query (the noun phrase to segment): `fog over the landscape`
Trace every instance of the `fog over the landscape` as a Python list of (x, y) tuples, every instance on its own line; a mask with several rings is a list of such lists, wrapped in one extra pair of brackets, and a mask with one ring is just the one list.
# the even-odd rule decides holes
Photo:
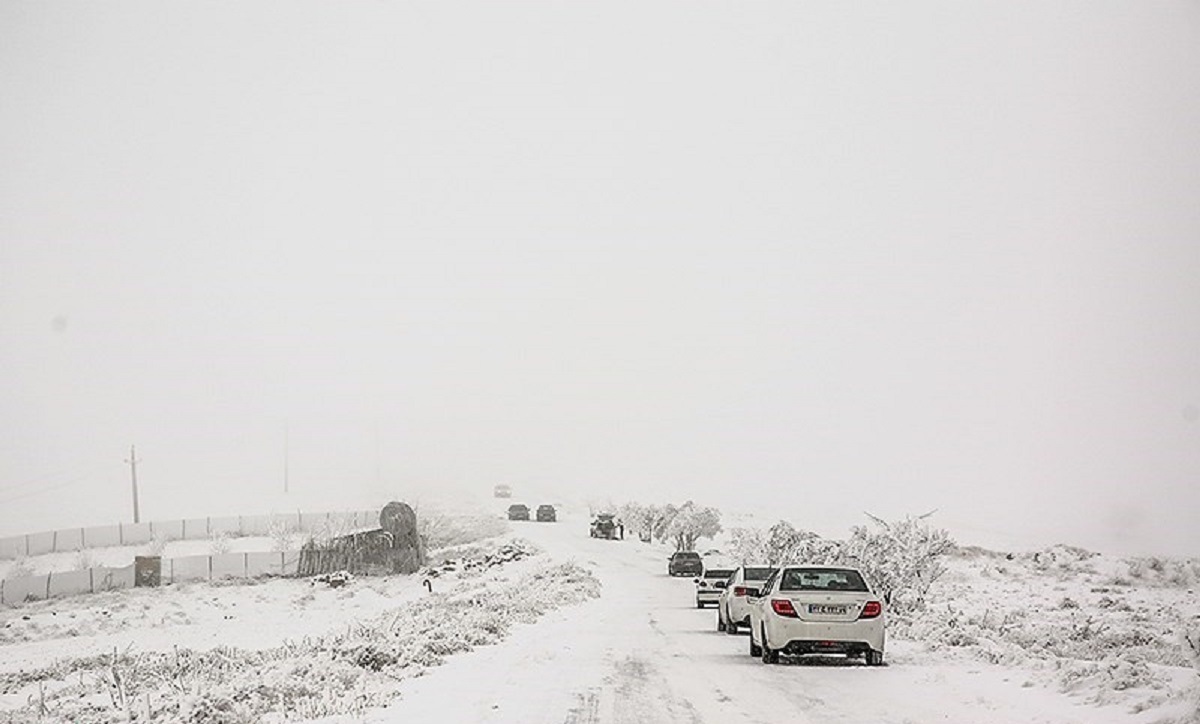
[(1196, 2), (730, 3), (313, 2), (164, 3), (123, 1), (0, 4), (0, 535), (130, 519), (128, 448), (136, 444), (143, 519), (379, 505), (390, 499), (487, 494), (497, 482), (553, 500), (695, 501), (780, 518), (827, 535), (841, 535), (867, 511), (890, 518), (929, 511), (962, 542), (1021, 548), (1063, 542), (1119, 552), (1200, 553), (1200, 10)]

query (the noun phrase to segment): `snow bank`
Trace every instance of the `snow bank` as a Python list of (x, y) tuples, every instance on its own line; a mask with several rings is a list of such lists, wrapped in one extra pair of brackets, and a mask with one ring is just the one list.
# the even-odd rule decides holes
[[(374, 595), (371, 613), (350, 619), (334, 630), (258, 650), (224, 646), (200, 650), (179, 646), (148, 650), (116, 647), (111, 653), (81, 657), (65, 657), (48, 665), (0, 673), (1, 721), (107, 722), (120, 719), (207, 723), (267, 722), (359, 713), (384, 704), (397, 692), (399, 682), (441, 663), (444, 657), (502, 640), (516, 624), (531, 623), (548, 611), (598, 596), (600, 585), (590, 572), (572, 563), (551, 563), (519, 541), (489, 552), (492, 561), (508, 558), (501, 564), (469, 566), (469, 575), (449, 571), (437, 579), (437, 590), (397, 605), (386, 596)], [(364, 584), (363, 579), (352, 579), (336, 591), (339, 597)], [(518, 563), (511, 552), (516, 546), (523, 552)], [(219, 595), (219, 589), (204, 587), (205, 595)], [(291, 581), (294, 587), (311, 587), (310, 582)]]

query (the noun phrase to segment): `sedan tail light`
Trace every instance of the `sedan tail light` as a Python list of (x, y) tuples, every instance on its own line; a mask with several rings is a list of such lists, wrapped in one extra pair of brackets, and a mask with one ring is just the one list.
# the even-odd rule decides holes
[(791, 601), (787, 599), (771, 599), (771, 603), (772, 609), (777, 615), (785, 617), (798, 617), (797, 613)]
[(747, 588), (743, 586), (735, 586), (733, 589), (733, 596), (738, 597), (743, 597), (747, 595)]
[(866, 603), (860, 613), (859, 618), (861, 619), (878, 617), (882, 612), (882, 606), (880, 602), (871, 600)]

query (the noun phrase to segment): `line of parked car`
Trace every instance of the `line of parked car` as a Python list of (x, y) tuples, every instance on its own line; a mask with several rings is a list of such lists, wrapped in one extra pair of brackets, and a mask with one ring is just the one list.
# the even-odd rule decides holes
[(743, 627), (749, 630), (749, 654), (769, 664), (778, 663), (781, 655), (792, 656), (840, 654), (848, 658), (862, 658), (867, 665), (878, 666), (884, 663), (885, 637), (885, 619), (882, 600), (872, 590), (860, 571), (852, 567), (799, 564), (765, 566), (705, 567), (702, 558), (694, 552), (680, 552), (671, 556), (668, 565), (669, 576), (694, 574), (696, 608), (716, 605), (716, 630), (734, 635)]

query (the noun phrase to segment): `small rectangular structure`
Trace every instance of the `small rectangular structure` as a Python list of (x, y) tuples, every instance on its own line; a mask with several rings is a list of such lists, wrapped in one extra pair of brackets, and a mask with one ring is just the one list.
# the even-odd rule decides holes
[[(169, 575), (171, 583), (200, 580), (208, 580), (210, 576), (211, 557), (203, 555), (169, 558)], [(168, 575), (168, 566), (164, 566), (164, 575)]]
[(139, 545), (149, 543), (153, 537), (152, 524), (148, 522), (144, 523), (124, 524), (118, 525), (121, 545)]
[(92, 592), (92, 578), (93, 572), (89, 570), (76, 570), (49, 574), (48, 596), (52, 597), (78, 595)]
[(135, 586), (135, 565), (130, 565), (117, 568), (103, 567), (92, 568), (92, 582), (94, 592), (130, 588)]
[(123, 545), (121, 526), (117, 525), (93, 527), (83, 529), (82, 536), (83, 548), (91, 548), (114, 547)]
[(245, 573), (246, 577), (281, 576), (284, 572), (284, 552), (250, 552), (245, 554)]
[(225, 578), (240, 578), (246, 575), (246, 553), (226, 553), (210, 556), (210, 578), (214, 580)]
[(221, 535), (226, 535), (231, 537), (235, 537), (243, 535), (240, 517), (214, 517), (209, 519), (209, 524), (210, 536)]
[(156, 587), (161, 585), (162, 573), (162, 560), (160, 556), (136, 556), (134, 560), (134, 585), (138, 587)]
[(43, 600), (47, 597), (48, 581), (48, 575), (37, 575), (3, 579), (0, 591), (0, 598), (4, 604), (11, 605), (17, 604), (32, 600)]

